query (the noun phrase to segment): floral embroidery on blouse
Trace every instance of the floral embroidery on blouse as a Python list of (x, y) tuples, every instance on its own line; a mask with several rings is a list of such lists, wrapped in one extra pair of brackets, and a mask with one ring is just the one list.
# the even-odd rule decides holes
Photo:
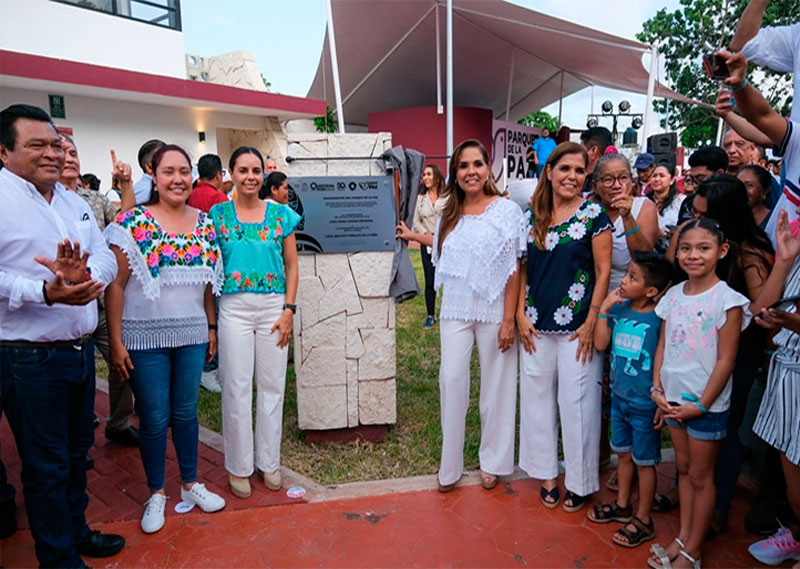
[(539, 330), (548, 333), (563, 333), (573, 331), (585, 320), (594, 286), (594, 265), (591, 241), (601, 232), (611, 228), (611, 223), (601, 205), (587, 201), (582, 203), (571, 217), (558, 225), (549, 227), (545, 236), (544, 249), (540, 250), (535, 243), (535, 221), (532, 210), (525, 213), (528, 221), (527, 241), (528, 245), (527, 258), (526, 314)]
[(206, 267), (214, 269), (221, 255), (216, 242), (216, 231), (210, 218), (204, 212), (199, 212), (196, 226), (193, 232), (185, 234), (171, 234), (163, 230), (157, 223), (154, 217), (146, 208), (140, 206), (119, 214), (114, 222), (130, 233), (145, 260), (151, 278), (157, 278), (164, 267)]
[(234, 202), (226, 202), (213, 206), (210, 213), (217, 229), (219, 242), (225, 265), (225, 275), (222, 290), (223, 294), (246, 292), (281, 293), (286, 291), (285, 272), (283, 261), (283, 240), (295, 231), (301, 217), (289, 207), (268, 200), (263, 221), (257, 222), (240, 222), (237, 217)]

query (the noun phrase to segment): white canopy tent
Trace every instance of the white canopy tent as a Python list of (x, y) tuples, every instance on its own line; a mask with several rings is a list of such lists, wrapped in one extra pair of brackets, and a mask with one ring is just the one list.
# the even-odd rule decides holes
[[(695, 103), (655, 81), (656, 65), (649, 65), (656, 48), (578, 25), (499, 0), (329, 0), (329, 33), (335, 28), (336, 44), (326, 37), (316, 75), (307, 97), (327, 100), (349, 124), (366, 125), (370, 112), (436, 104), (443, 111), (443, 74), (452, 84), (453, 105), (491, 108), (495, 117), (513, 121), (588, 86), (597, 85), (649, 95), (644, 130), (645, 138), (653, 127), (651, 101), (654, 96)], [(446, 20), (452, 13), (452, 72), (445, 75), (442, 62), (447, 52)], [(341, 84), (340, 106), (333, 86), (336, 80)], [(338, 73), (330, 64), (338, 59)]]

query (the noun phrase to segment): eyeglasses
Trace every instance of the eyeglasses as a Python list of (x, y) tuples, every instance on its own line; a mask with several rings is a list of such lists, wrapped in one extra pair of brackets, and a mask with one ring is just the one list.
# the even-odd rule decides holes
[(632, 180), (631, 176), (627, 174), (624, 174), (616, 177), (610, 176), (605, 176), (601, 177), (599, 181), (602, 186), (609, 188), (613, 186), (615, 182), (619, 182), (623, 186), (629, 184)]
[(698, 176), (686, 175), (684, 178), (684, 184), (695, 186), (699, 186), (703, 182), (704, 182), (707, 177), (705, 176)]

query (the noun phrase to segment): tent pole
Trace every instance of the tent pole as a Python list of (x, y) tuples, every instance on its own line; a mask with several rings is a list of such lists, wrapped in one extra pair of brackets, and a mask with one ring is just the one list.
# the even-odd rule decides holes
[(724, 121), (722, 117), (720, 117), (718, 122), (718, 126), (717, 131), (715, 145), (721, 148), (722, 144), (722, 135), (724, 127)]
[(595, 114), (595, 85), (592, 85), (591, 88), (591, 114)]
[(447, 29), (446, 44), (446, 72), (447, 106), (446, 129), (446, 153), (449, 158), (452, 154), (454, 145), (453, 110), (453, 0), (447, 0), (446, 25)]
[(507, 98), (505, 120), (509, 121), (511, 97), (512, 93), (513, 83), (513, 77), (515, 66), (515, 49), (512, 45), (510, 64)]
[(648, 80), (645, 108), (643, 136), (643, 142), (645, 142), (653, 132), (653, 122), (654, 118), (653, 113), (653, 100), (655, 83), (658, 66), (658, 47), (656, 43), (651, 46), (651, 61)]
[(326, 0), (327, 11), (328, 29), (329, 48), (330, 52), (335, 94), (337, 113), (338, 124), (340, 133), (345, 133), (345, 125), (342, 107), (342, 102), (339, 75), (338, 63), (335, 39), (332, 9), (332, 0)]
[(559, 108), (558, 119), (560, 125), (562, 122), (563, 97), (564, 72), (562, 69), (561, 74), (560, 82), (559, 103)]
[(444, 110), (442, 103), (441, 67), (441, 52), (440, 29), (439, 6), (436, 2), (435, 9), (436, 43), (436, 78), (437, 100), (437, 113), (442, 114)]

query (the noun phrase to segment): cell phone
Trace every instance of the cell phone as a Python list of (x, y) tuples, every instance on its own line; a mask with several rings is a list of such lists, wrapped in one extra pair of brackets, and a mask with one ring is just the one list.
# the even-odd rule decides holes
[(715, 54), (704, 54), (702, 58), (704, 68), (709, 78), (716, 80), (721, 81), (730, 77), (730, 72), (725, 62), (725, 59)]
[(794, 303), (800, 300), (800, 295), (795, 295), (793, 296), (785, 297), (769, 306), (768, 309), (778, 308), (785, 304)]

